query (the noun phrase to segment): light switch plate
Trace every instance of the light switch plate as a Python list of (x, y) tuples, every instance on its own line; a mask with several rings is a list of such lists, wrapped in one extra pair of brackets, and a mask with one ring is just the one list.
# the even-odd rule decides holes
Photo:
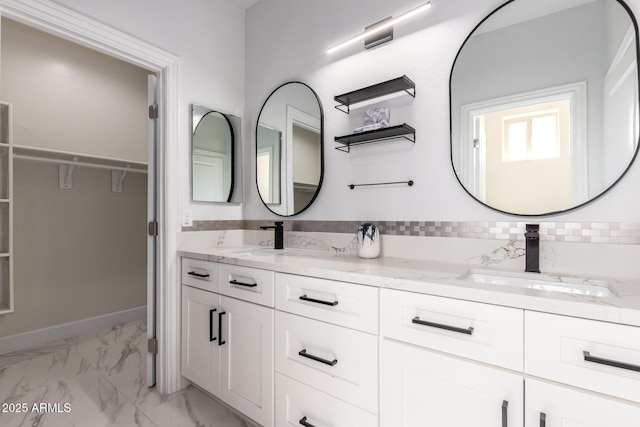
[(192, 211), (190, 210), (183, 210), (182, 213), (182, 226), (189, 227), (193, 226), (193, 218)]

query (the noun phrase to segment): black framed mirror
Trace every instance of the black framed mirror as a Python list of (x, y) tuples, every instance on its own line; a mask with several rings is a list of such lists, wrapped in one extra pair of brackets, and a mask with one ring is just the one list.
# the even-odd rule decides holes
[(511, 0), (502, 5), (483, 20), (466, 39), (453, 64), (450, 81), (451, 159), (456, 176), (466, 191), (478, 201), (498, 211), (519, 215), (535, 216), (563, 212), (583, 205), (599, 197), (621, 179), (637, 155), (639, 138), (638, 33), (636, 20), (626, 4), (618, 0)]
[(323, 138), (323, 109), (317, 94), (306, 84), (299, 82), (287, 82), (275, 89), (269, 96), (260, 110), (256, 127), (256, 183), (261, 200), (270, 211), (281, 216), (292, 216), (301, 213), (311, 205), (319, 193), (322, 183), (324, 171)]
[(192, 190), (192, 200), (196, 202), (230, 202), (233, 196), (235, 171), (235, 135), (231, 121), (225, 114), (197, 104), (191, 104), (192, 122), (192, 154), (191, 158)]

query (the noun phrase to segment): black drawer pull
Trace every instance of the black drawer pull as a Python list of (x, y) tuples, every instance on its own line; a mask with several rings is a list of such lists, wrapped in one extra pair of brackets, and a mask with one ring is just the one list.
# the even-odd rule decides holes
[(252, 284), (240, 282), (236, 280), (230, 280), (229, 282), (230, 284), (242, 286), (247, 287), (256, 287), (257, 285), (257, 283), (252, 283)]
[(217, 311), (215, 308), (214, 309), (210, 309), (209, 314), (209, 321), (210, 325), (209, 332), (209, 338), (210, 342), (217, 340), (215, 339), (217, 338), (213, 336), (213, 319), (214, 315), (213, 313)]
[(540, 422), (539, 427), (546, 427), (546, 414), (541, 412), (540, 413)]
[(223, 311), (218, 314), (218, 335), (219, 339), (218, 342), (219, 346), (221, 346), (225, 344), (227, 342), (222, 339), (222, 316), (226, 314), (227, 313)]
[(316, 303), (330, 306), (334, 306), (338, 305), (338, 301), (327, 301), (310, 298), (309, 298), (306, 294), (299, 297), (300, 300)]
[(306, 421), (307, 419), (307, 417), (306, 416), (299, 420), (299, 422), (300, 424), (306, 427), (316, 427)]
[(633, 371), (640, 372), (640, 366), (623, 362), (592, 356), (588, 351), (583, 351), (584, 360), (590, 362), (614, 367)]
[(431, 327), (447, 330), (460, 333), (471, 335), (473, 334), (474, 329), (473, 327), (465, 328), (467, 329), (436, 323), (430, 322), (422, 320), (417, 316), (412, 319), (412, 323), (418, 324)]
[(332, 366), (336, 365), (338, 362), (337, 358), (331, 361), (330, 361), (307, 353), (306, 349), (302, 349), (298, 354), (303, 357), (308, 358), (313, 360), (327, 365)]
[(197, 273), (193, 271), (191, 271), (187, 273), (188, 275), (193, 276), (200, 278), (206, 278), (210, 277), (210, 274), (203, 274)]
[(508, 405), (508, 401), (504, 400), (503, 399), (502, 408), (502, 427), (508, 427), (507, 414)]

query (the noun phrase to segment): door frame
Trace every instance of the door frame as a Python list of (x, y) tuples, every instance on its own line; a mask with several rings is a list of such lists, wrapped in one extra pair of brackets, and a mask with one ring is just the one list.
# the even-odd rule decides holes
[[(587, 81), (581, 81), (573, 83), (540, 89), (463, 105), (461, 109), (461, 125), (460, 129), (461, 141), (459, 154), (460, 164), (465, 167), (466, 173), (459, 175), (465, 187), (469, 189), (474, 189), (483, 185), (477, 182), (478, 176), (484, 173), (477, 168), (487, 166), (483, 163), (475, 163), (478, 158), (475, 154), (475, 144), (469, 144), (475, 139), (475, 117), (508, 109), (524, 107), (536, 104), (564, 100), (570, 100), (570, 112), (571, 120), (570, 127), (572, 195), (573, 201), (578, 204), (588, 199), (588, 169), (587, 146), (588, 142), (587, 115)], [(480, 147), (483, 148), (483, 140), (479, 138)]]
[(171, 208), (177, 206), (178, 159), (177, 150), (178, 144), (179, 58), (172, 54), (48, 0), (0, 0), (0, 15), (148, 70), (158, 76), (158, 183), (158, 220), (159, 224), (157, 268), (158, 273), (156, 286), (158, 291), (156, 328), (159, 341), (157, 363), (157, 389), (162, 393), (173, 393), (183, 388), (180, 372), (180, 331), (180, 296), (178, 284), (177, 249), (177, 210)]

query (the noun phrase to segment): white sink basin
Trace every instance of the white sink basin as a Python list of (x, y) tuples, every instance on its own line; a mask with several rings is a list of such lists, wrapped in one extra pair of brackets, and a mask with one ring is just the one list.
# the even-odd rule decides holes
[(539, 290), (605, 298), (618, 296), (613, 288), (605, 281), (577, 277), (550, 275), (535, 273), (517, 273), (482, 270), (476, 270), (472, 269), (458, 278), (461, 279), (478, 283)]
[(243, 248), (241, 249), (237, 249), (228, 251), (229, 254), (233, 254), (233, 256), (263, 256), (282, 255), (291, 251), (285, 249), (281, 249), (277, 250), (272, 248)]

